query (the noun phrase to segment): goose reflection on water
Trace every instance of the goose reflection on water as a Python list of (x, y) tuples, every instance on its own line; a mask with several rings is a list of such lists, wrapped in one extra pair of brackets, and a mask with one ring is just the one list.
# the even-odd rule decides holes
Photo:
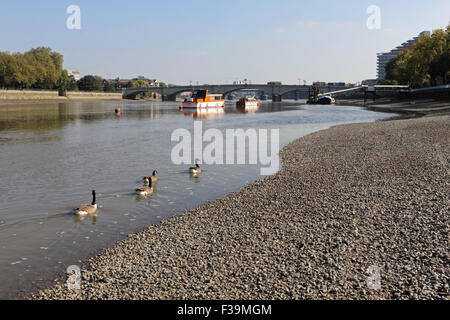
[(97, 222), (97, 215), (83, 215), (85, 216), (79, 215), (73, 215), (74, 219), (73, 219), (75, 223), (79, 223), (89, 219), (92, 220), (92, 225), (95, 225)]

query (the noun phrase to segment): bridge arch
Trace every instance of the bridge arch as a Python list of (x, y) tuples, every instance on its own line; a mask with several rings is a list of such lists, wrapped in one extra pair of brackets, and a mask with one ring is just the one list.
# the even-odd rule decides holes
[(206, 84), (204, 85), (178, 86), (168, 87), (156, 87), (134, 88), (129, 88), (124, 91), (123, 96), (125, 98), (134, 98), (139, 94), (146, 92), (153, 92), (162, 95), (165, 100), (175, 100), (176, 95), (183, 92), (193, 92), (199, 90), (207, 90), (211, 93), (220, 93), (225, 96), (233, 92), (244, 90), (253, 90), (261, 92), (279, 101), (280, 98), (290, 92), (301, 91), (308, 91), (308, 86), (303, 87), (292, 85), (253, 84), (233, 85), (234, 84), (216, 85), (210, 85)]
[(243, 90), (251, 90), (263, 92), (263, 93), (268, 95), (272, 95), (272, 92), (263, 88), (259, 87), (253, 87), (250, 85), (245, 86), (236, 88), (228, 89), (222, 93), (221, 93), (224, 97), (234, 92), (240, 91)]
[(125, 99), (136, 99), (136, 97), (140, 94), (146, 93), (150, 93), (155, 94), (162, 95), (162, 93), (160, 89), (154, 88), (148, 87), (150, 88), (133, 88), (130, 90), (128, 89), (124, 92), (123, 97)]

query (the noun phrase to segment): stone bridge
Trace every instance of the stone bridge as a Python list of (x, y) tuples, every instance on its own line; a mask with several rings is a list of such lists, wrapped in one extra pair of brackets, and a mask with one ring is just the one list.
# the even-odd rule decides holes
[[(311, 86), (290, 85), (276, 84), (244, 84), (240, 85), (226, 84), (221, 85), (201, 85), (181, 86), (159, 87), (126, 88), (123, 92), (123, 98), (128, 99), (135, 99), (137, 95), (146, 92), (156, 93), (162, 96), (163, 101), (175, 101), (178, 94), (185, 92), (193, 92), (199, 90), (208, 90), (209, 93), (216, 94), (222, 94), (224, 97), (232, 92), (242, 90), (256, 90), (261, 91), (268, 96), (272, 97), (272, 101), (282, 101), (282, 97), (290, 93), (294, 93), (296, 98), (300, 99), (304, 99), (308, 98), (309, 91)], [(320, 87), (320, 92), (327, 92), (329, 91), (343, 89), (342, 87)]]

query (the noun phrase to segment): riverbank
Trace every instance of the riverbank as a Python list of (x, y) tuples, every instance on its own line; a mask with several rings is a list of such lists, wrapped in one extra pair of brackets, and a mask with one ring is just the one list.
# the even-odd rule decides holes
[(84, 100), (122, 100), (122, 93), (87, 92), (67, 92), (67, 96), (59, 96), (57, 91), (33, 90), (0, 90), (0, 104), (11, 104), (22, 103), (33, 104), (38, 103), (61, 102)]
[(410, 100), (401, 100), (393, 98), (380, 98), (374, 101), (369, 98), (365, 103), (363, 99), (342, 99), (336, 98), (336, 104), (339, 105), (365, 107), (366, 109), (379, 112), (390, 112), (395, 113), (421, 116), (433, 114), (446, 114), (450, 113), (450, 101), (447, 99), (438, 99), (426, 98)]
[[(82, 268), (81, 291), (69, 291), (64, 286), (64, 278), (55, 285), (33, 297), (40, 299), (431, 299), (449, 299), (447, 264), (448, 260), (449, 178), (449, 116), (443, 116), (338, 126), (302, 137), (282, 150), (283, 170), (217, 200), (136, 233), (89, 260), (88, 266)], [(367, 286), (367, 267), (377, 265), (381, 271), (381, 290), (370, 290)]]

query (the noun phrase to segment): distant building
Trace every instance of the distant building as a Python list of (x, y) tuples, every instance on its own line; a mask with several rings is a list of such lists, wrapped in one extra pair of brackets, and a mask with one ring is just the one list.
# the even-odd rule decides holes
[(148, 86), (153, 87), (159, 87), (159, 82), (155, 79), (151, 79), (141, 76), (136, 77), (138, 78), (133, 78), (132, 81), (140, 80), (146, 82)]
[(327, 83), (326, 82), (316, 81), (317, 82), (313, 82), (313, 86), (322, 87), (328, 86), (327, 85)]
[(389, 52), (381, 53), (377, 53), (377, 79), (385, 79), (386, 75), (386, 66), (389, 61), (394, 58), (400, 53), (406, 50), (412, 50), (417, 42), (422, 36), (426, 35), (430, 35), (430, 31), (425, 31), (418, 34), (420, 35), (402, 44)]
[(80, 72), (79, 71), (71, 70), (67, 70), (69, 76), (71, 76), (77, 81), (79, 81), (81, 78)]
[(131, 79), (122, 79), (118, 77), (114, 79), (104, 79), (104, 85), (111, 84), (117, 89), (127, 88), (129, 84), (131, 81)]

